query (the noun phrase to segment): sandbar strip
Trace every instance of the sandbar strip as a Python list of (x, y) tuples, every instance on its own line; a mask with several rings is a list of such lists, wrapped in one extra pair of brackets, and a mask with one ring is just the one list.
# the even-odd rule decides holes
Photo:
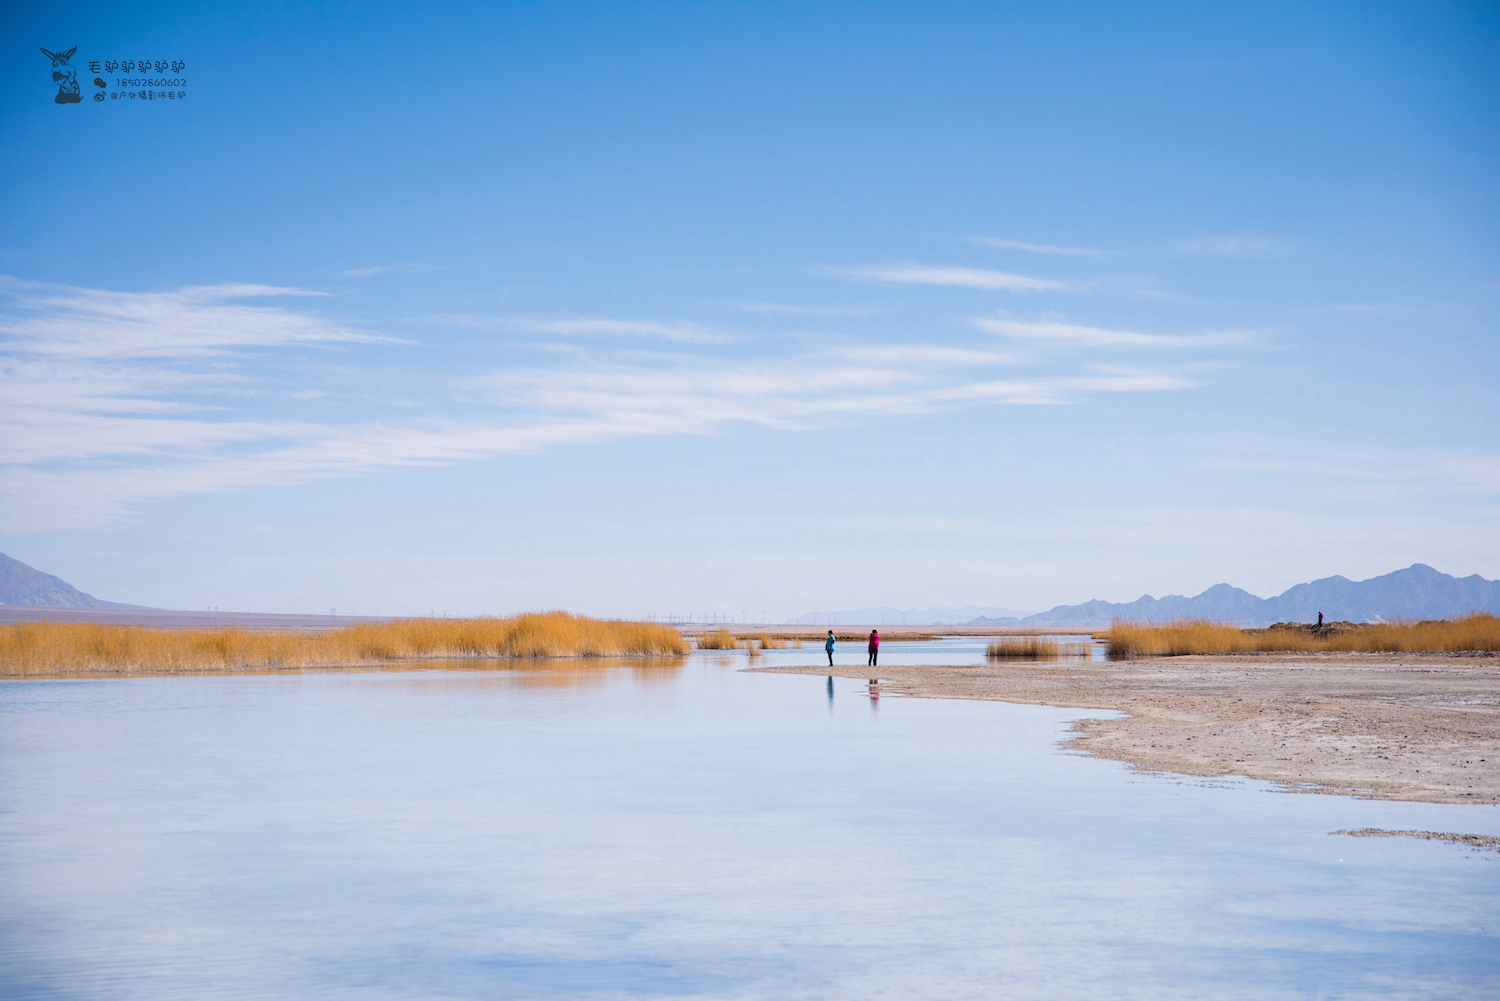
[[(1251, 655), (1162, 658), (1111, 662), (1068, 661), (988, 664), (977, 666), (879, 666), (880, 691), (913, 697), (969, 699), (1121, 711), (1124, 718), (1077, 721), (1070, 746), (1092, 756), (1123, 761), (1138, 769), (1201, 776), (1240, 776), (1280, 783), (1286, 791), (1334, 793), (1364, 798), (1443, 803), (1500, 804), (1500, 657), (1393, 654)], [(812, 665), (747, 668), (757, 672), (828, 675), (829, 668)], [(871, 675), (855, 664), (831, 669), (836, 676), (866, 680)]]

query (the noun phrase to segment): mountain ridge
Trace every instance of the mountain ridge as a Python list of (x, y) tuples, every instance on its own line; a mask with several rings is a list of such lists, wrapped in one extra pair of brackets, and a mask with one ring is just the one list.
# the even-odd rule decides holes
[(0, 552), (0, 605), (20, 605), (50, 607), (140, 609), (144, 606), (105, 601), (79, 590), (56, 576), (43, 572)]
[(1139, 621), (1160, 621), (1178, 618), (1211, 619), (1246, 626), (1262, 626), (1285, 621), (1314, 621), (1320, 612), (1329, 620), (1378, 621), (1389, 619), (1438, 619), (1475, 612), (1500, 613), (1500, 581), (1488, 580), (1477, 574), (1458, 579), (1419, 562), (1405, 569), (1357, 582), (1338, 575), (1296, 585), (1276, 597), (1262, 598), (1228, 584), (1217, 584), (1196, 596), (1170, 595), (1157, 599), (1148, 594), (1130, 603), (1111, 603), (1096, 599), (1077, 605), (1062, 605), (1012, 622), (972, 621), (968, 625), (1007, 624), (1046, 626), (1105, 626), (1115, 618)]

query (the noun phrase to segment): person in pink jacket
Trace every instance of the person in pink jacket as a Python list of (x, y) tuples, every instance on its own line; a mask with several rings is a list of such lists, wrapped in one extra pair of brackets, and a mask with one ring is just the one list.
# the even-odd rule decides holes
[(877, 662), (880, 640), (878, 631), (872, 629), (868, 643), (868, 652), (869, 656), (868, 665), (875, 666)]

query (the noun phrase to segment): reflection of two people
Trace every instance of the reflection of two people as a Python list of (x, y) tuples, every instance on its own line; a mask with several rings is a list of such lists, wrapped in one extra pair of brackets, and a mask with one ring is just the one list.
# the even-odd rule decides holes
[[(878, 679), (868, 679), (868, 688), (872, 711), (878, 708), (879, 696)], [(826, 688), (830, 712), (833, 708), (835, 688), (833, 676), (828, 676), (826, 680)]]

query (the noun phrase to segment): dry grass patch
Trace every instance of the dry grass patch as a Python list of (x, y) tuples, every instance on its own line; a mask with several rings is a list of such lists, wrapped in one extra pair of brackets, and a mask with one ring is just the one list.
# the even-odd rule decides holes
[(1478, 613), (1447, 620), (1361, 624), (1338, 622), (1319, 627), (1287, 622), (1263, 629), (1247, 629), (1208, 620), (1180, 620), (1154, 624), (1115, 620), (1108, 635), (1108, 655), (1112, 660), (1137, 657), (1273, 652), (1356, 652), (1447, 653), (1500, 651), (1500, 616)]
[(742, 644), (728, 629), (720, 629), (703, 633), (696, 638), (697, 648), (701, 650), (727, 650), (740, 649)]
[(1040, 635), (1019, 635), (1001, 637), (989, 643), (986, 652), (988, 659), (1056, 660), (1065, 657), (1089, 658), (1092, 654), (1092, 644), (1088, 642), (1063, 642)]
[(673, 627), (658, 624), (592, 619), (560, 611), (501, 618), (399, 620), (387, 623), (366, 623), (318, 634), (248, 630), (237, 628), (179, 630), (91, 623), (24, 623), (0, 626), (0, 676), (193, 672), (265, 667), (307, 667), (364, 664), (411, 658), (524, 658), (686, 654), (689, 647)]
[(1044, 637), (1043, 636), (1008, 636), (997, 639), (989, 643), (986, 653), (988, 658), (997, 659), (1057, 660), (1062, 655), (1061, 646), (1057, 641)]

